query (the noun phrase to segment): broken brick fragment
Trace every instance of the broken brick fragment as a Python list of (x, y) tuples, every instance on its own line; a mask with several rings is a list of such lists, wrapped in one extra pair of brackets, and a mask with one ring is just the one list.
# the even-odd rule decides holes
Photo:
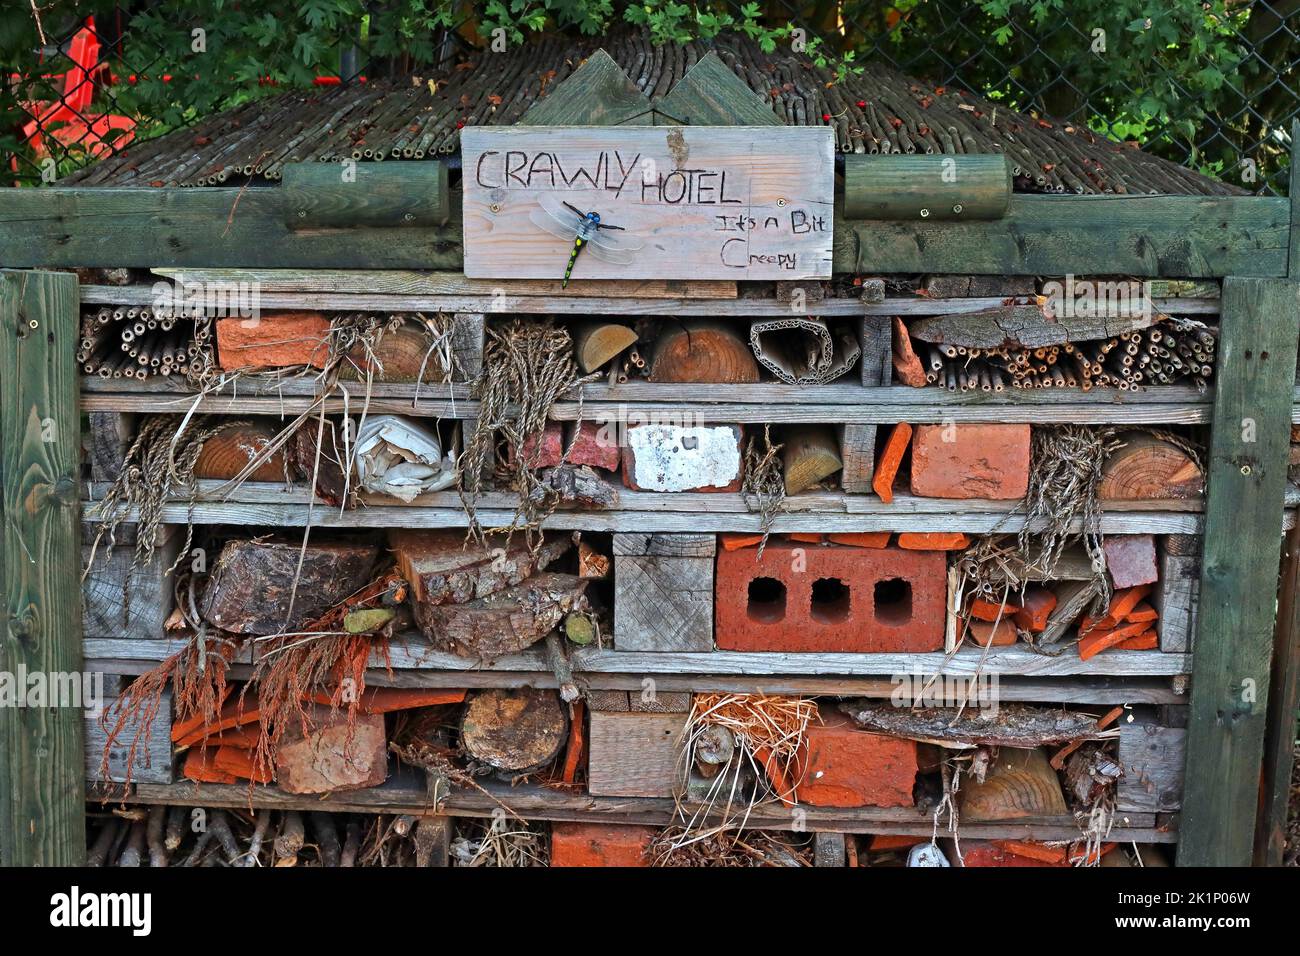
[(810, 725), (806, 733), (806, 748), (800, 761), (797, 797), (799, 803), (813, 806), (850, 808), (867, 806), (898, 807), (913, 805), (913, 789), (918, 771), (915, 741), (860, 730), (847, 716), (841, 713), (823, 714), (823, 723)]
[(1055, 610), (1058, 600), (1054, 592), (1044, 587), (1030, 586), (1025, 591), (1020, 609), (1015, 613), (1014, 620), (1017, 626), (1033, 633), (1041, 633), (1046, 630), (1051, 613)]
[(893, 501), (893, 486), (912, 437), (913, 429), (909, 423), (899, 423), (891, 431), (884, 444), (880, 461), (877, 463), (872, 483), (873, 489), (885, 504)]
[(215, 323), (218, 360), (222, 369), (231, 370), (243, 368), (276, 368), (302, 366), (324, 368), (329, 355), (329, 319), (320, 312), (310, 311), (265, 312), (250, 318), (238, 317), (218, 318)]
[(928, 551), (942, 551), (965, 550), (970, 544), (970, 539), (966, 534), (958, 532), (934, 532), (930, 533), (906, 532), (898, 535), (897, 546), (905, 550)]
[(550, 867), (648, 867), (646, 853), (658, 830), (649, 826), (593, 823), (554, 822), (551, 826), (551, 850)]
[(1031, 427), (1027, 424), (918, 425), (912, 443), (911, 490), (914, 495), (934, 498), (1011, 500), (1022, 498), (1028, 487)]

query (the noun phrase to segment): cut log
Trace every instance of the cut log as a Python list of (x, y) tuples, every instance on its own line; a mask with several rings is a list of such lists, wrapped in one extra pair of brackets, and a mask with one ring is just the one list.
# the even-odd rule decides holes
[(841, 479), (841, 489), (848, 493), (867, 493), (871, 491), (875, 468), (875, 453), (877, 424), (846, 423), (836, 427), (843, 464)]
[(433, 348), (434, 337), (430, 330), (416, 323), (407, 322), (394, 329), (381, 332), (371, 351), (359, 344), (349, 353), (341, 368), (340, 378), (350, 380), (364, 379), (368, 372), (372, 381), (378, 383), (409, 383), (420, 382), (434, 384), (465, 380), (463, 376), (453, 376), (455, 361), (449, 342), (447, 348)]
[(555, 691), (529, 688), (499, 689), (494, 688), (475, 693), (466, 705), (460, 729), (460, 742), (465, 751), (475, 759), (497, 770), (519, 773), (540, 768), (550, 763), (559, 753), (568, 735), (568, 710)]
[(89, 457), (92, 481), (114, 481), (119, 476), (122, 464), (135, 432), (135, 414), (111, 412), (88, 412)]
[(787, 494), (792, 495), (802, 492), (841, 470), (843, 466), (839, 444), (831, 427), (823, 425), (788, 426), (782, 431), (784, 448), (782, 452), (784, 480)]
[(1107, 459), (1097, 491), (1100, 498), (1110, 500), (1188, 499), (1200, 497), (1205, 489), (1202, 470), (1187, 452), (1169, 442), (1144, 432), (1133, 432), (1122, 436), (1123, 445)]
[(758, 365), (749, 347), (730, 326), (720, 322), (696, 321), (664, 326), (656, 343), (649, 381), (655, 383), (757, 383), (759, 379)]
[(569, 551), (573, 544), (568, 537), (552, 537), (544, 541), (536, 553), (532, 553), (522, 538), (517, 536), (507, 548), (505, 536), (489, 536), (486, 547), (467, 541), (463, 531), (454, 529), (425, 530), (393, 529), (388, 532), (389, 547), (396, 560), (398, 573), (409, 583), (412, 604), (462, 604), (487, 597), (519, 584)]
[[(267, 418), (245, 424), (233, 423), (205, 441), (194, 467), (194, 477), (200, 479), (228, 480), (235, 478), (256, 458), (264, 455), (265, 450), (280, 430), (274, 421)], [(293, 476), (287, 452), (293, 445), (287, 441), (280, 449), (266, 457), (259, 466), (246, 476), (246, 480), (258, 482), (284, 482)]]
[(598, 552), (585, 541), (578, 541), (578, 573), (580, 577), (590, 579), (603, 579), (609, 576), (611, 569), (611, 559), (608, 555)]
[(486, 659), (522, 650), (543, 639), (571, 611), (585, 609), (585, 588), (589, 582), (576, 576), (545, 572), (534, 575), (518, 585), (466, 603), (435, 605), (421, 602), (415, 605), (415, 620), (422, 632), (438, 646), (462, 656)]
[(961, 817), (968, 822), (980, 822), (1066, 815), (1068, 810), (1059, 780), (1042, 749), (1018, 749), (1003, 747), (992, 761), (982, 782), (975, 779), (967, 780), (961, 793)]
[(575, 325), (573, 332), (575, 357), (584, 373), (593, 373), (637, 341), (637, 333), (630, 327), (622, 324), (593, 321), (584, 321)]
[(588, 769), (588, 790), (594, 796), (622, 796), (671, 797), (683, 775), (681, 752), (687, 715), (683, 713), (628, 713), (592, 712), (590, 720), (590, 735)]
[[(175, 604), (174, 593), (175, 577), (169, 573), (177, 558), (184, 537), (177, 526), (159, 526), (153, 554), (148, 563), (136, 566), (135, 547), (118, 546), (109, 548), (102, 542), (82, 582), (84, 633), (86, 637), (157, 640), (163, 638), (165, 624)], [(82, 546), (82, 564), (89, 564), (93, 550), (90, 546)], [(123, 601), (129, 576), (130, 583), (130, 603)]]
[(309, 541), (304, 550), (300, 542), (246, 539), (227, 542), (214, 566), (199, 608), (205, 620), (221, 629), (235, 633), (264, 635), (296, 630), (309, 620), (316, 618), (367, 583), (377, 556), (378, 547), (367, 543)]
[(383, 715), (357, 714), (350, 718), (347, 710), (309, 704), (306, 728), (297, 718), (290, 720), (276, 748), (275, 761), (275, 779), (280, 789), (289, 793), (327, 793), (379, 786), (387, 779), (387, 745)]

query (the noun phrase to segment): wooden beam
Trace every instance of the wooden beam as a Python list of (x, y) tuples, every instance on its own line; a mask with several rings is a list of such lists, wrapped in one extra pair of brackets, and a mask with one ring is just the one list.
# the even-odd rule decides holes
[(1289, 442), (1288, 414), (1294, 387), (1300, 311), (1300, 281), (1228, 278), (1224, 283), (1219, 356), (1208, 478), (1208, 493), (1188, 739), (1188, 765), (1194, 770), (1184, 802), (1183, 835), (1178, 854), (1179, 865), (1247, 865), (1251, 864), (1269, 686), (1276, 589)]
[(782, 125), (771, 106), (738, 77), (713, 51), (709, 51), (677, 82), (673, 88), (656, 106), (658, 112), (679, 122), (695, 126), (749, 126)]
[(1281, 866), (1286, 845), (1297, 715), (1300, 704), (1300, 529), (1294, 529), (1287, 535), (1279, 594), (1268, 707), (1259, 821), (1256, 834), (1255, 865)]
[(451, 207), (447, 164), (441, 160), (404, 163), (289, 163), (283, 169), (283, 212), (286, 226), (294, 232), (330, 228), (378, 227), (410, 228), (443, 226), (447, 223)]
[(49, 188), (9, 190), (0, 204), (0, 261), (16, 267), (233, 267), (256, 266), (296, 267), (461, 269), (460, 193), (451, 197), (451, 217), (446, 226), (291, 230), (286, 224), (285, 187), (211, 188)]
[(1042, 196), (1013, 194), (1007, 215), (1000, 220), (955, 222), (898, 222), (851, 220), (836, 214), (835, 272), (1042, 275), (1086, 274), (1194, 278), (1225, 276), (1285, 276), (1289, 241), (1290, 207), (1286, 199), (1259, 197), (1198, 197), (1118, 195), (1082, 196)]
[(560, 83), (543, 99), (531, 107), (518, 121), (518, 125), (537, 126), (570, 126), (651, 125), (650, 102), (610, 55), (601, 49), (589, 56), (570, 77)]
[[(80, 527), (78, 509), (80, 446), (75, 355), (78, 332), (77, 282), (70, 274), (0, 271), (0, 432), (5, 436), (0, 454), (0, 592), (3, 596), (3, 626), (0, 630), (0, 672), (19, 682), (12, 688), (30, 707), (6, 700), (0, 708), (0, 866), (73, 866), (85, 863), (83, 718), (82, 643), (79, 571)], [(42, 676), (49, 694), (60, 695), (43, 703), (27, 702), (28, 683), (15, 676), (23, 673)]]
[(884, 155), (853, 154), (845, 157), (844, 180), (844, 214), (852, 219), (960, 221), (1001, 219), (1008, 212), (1013, 191), (1010, 160), (1003, 154), (951, 156), (927, 155)]

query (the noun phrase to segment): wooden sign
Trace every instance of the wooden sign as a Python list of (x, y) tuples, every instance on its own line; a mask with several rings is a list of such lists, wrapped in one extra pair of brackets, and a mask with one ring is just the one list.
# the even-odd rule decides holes
[(832, 264), (834, 177), (834, 137), (830, 128), (782, 127), (517, 127), (465, 128), (462, 132), (465, 275), (472, 278), (526, 279), (563, 278), (580, 235), (584, 239), (572, 264), (572, 278), (768, 280), (830, 277)]

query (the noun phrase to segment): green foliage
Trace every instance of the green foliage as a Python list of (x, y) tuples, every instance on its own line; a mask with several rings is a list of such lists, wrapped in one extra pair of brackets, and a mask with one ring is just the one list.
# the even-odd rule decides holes
[[(961, 84), (1011, 106), (1069, 118), (1120, 138), (1136, 140), (1198, 166), (1232, 173), (1248, 155), (1267, 177), (1285, 162), (1285, 141), (1275, 131), (1295, 105), (1293, 87), (1283, 75), (1297, 53), (1291, 36), (1263, 17), (1270, 7), (1236, 0), (842, 0), (789, 0), (777, 5), (752, 0), (185, 0), (181, 2), (129, 2), (124, 41), (110, 65), (117, 75), (137, 75), (136, 83), (116, 85), (106, 107), (138, 118), (142, 136), (179, 126), (217, 110), (341, 71), (343, 52), (356, 47), (359, 66), (371, 76), (402, 75), (435, 65), (451, 48), (448, 37), (482, 47), (495, 41), (519, 46), (545, 30), (598, 37), (624, 23), (646, 28), (656, 44), (680, 43), (739, 30), (770, 53), (803, 35), (810, 58), (841, 83), (864, 70), (860, 65), (881, 52), (918, 76), (945, 77), (957, 70)], [(21, 100), (49, 100), (54, 91), (38, 78), (43, 69), (62, 70), (66, 59), (44, 67), (37, 55), (36, 24), (22, 3), (0, 18), (0, 63), (29, 80), (19, 87), (0, 83), (0, 151), (16, 149)], [(109, 0), (45, 0), (37, 6), (46, 35), (54, 42), (66, 38), (91, 12), (112, 23), (118, 7)], [(1206, 144), (1206, 119), (1227, 116), (1226, 133)], [(1257, 43), (1253, 54), (1243, 35)]]

